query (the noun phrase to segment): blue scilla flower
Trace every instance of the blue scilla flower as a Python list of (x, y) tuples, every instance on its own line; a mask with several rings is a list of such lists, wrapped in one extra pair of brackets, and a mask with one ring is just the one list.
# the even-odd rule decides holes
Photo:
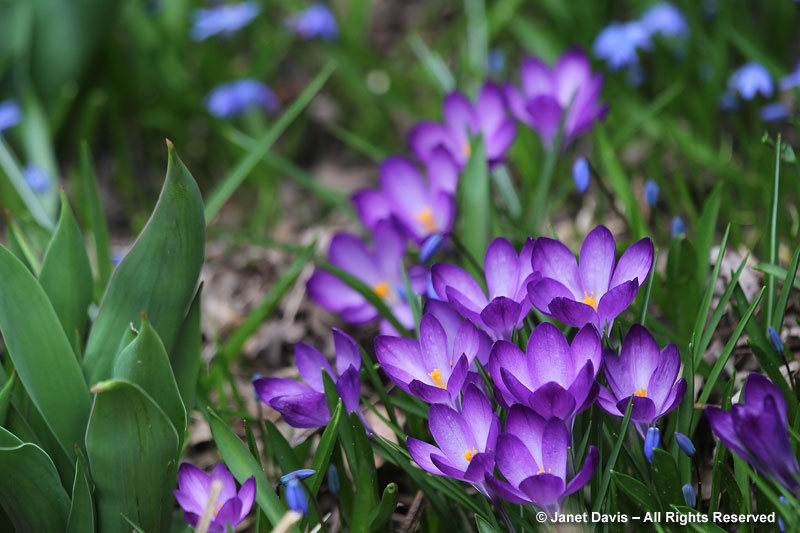
[(779, 80), (778, 84), (781, 91), (789, 90), (793, 88), (800, 87), (800, 62), (798, 62), (793, 72)]
[(650, 208), (654, 207), (658, 202), (659, 197), (660, 193), (660, 187), (655, 181), (651, 180), (646, 180), (644, 188), (645, 198), (647, 203)]
[(287, 503), (290, 509), (301, 513), (304, 515), (308, 515), (308, 500), (304, 489), (300, 481), (307, 478), (316, 473), (313, 469), (301, 469), (289, 473), (281, 477), (280, 480), (286, 487), (286, 495)]
[(680, 216), (675, 216), (672, 221), (671, 227), (672, 237), (674, 238), (684, 236), (686, 235), (686, 227), (684, 222)]
[(498, 77), (502, 76), (506, 62), (506, 54), (503, 50), (495, 48), (495, 49), (490, 50), (487, 59), (487, 70), (490, 75), (494, 77)]
[(595, 56), (605, 61), (611, 70), (618, 70), (638, 66), (639, 62), (637, 53), (637, 49), (648, 50), (652, 48), (650, 35), (644, 25), (637, 20), (624, 23), (614, 22), (602, 30), (597, 36), (593, 44), (593, 52)]
[(12, 99), (0, 102), (0, 132), (16, 125), (21, 121), (22, 115), (21, 109), (15, 100)]
[(695, 492), (691, 484), (687, 483), (688, 484), (683, 485), (682, 490), (685, 502), (687, 506), (694, 508), (697, 502), (697, 497)]
[(207, 97), (207, 107), (210, 113), (221, 118), (227, 118), (239, 115), (254, 107), (261, 107), (270, 113), (280, 108), (280, 103), (277, 97), (267, 85), (257, 80), (246, 78), (216, 87)]
[(661, 2), (653, 6), (644, 13), (640, 19), (642, 25), (650, 35), (661, 35), (667, 37), (684, 37), (688, 35), (689, 29), (687, 22), (680, 10), (672, 4), (668, 2)]
[(261, 11), (260, 5), (253, 1), (249, 1), (236, 4), (228, 4), (206, 9), (195, 9), (192, 14), (192, 27), (190, 31), (191, 38), (196, 41), (201, 41), (218, 34), (231, 35), (249, 24)]
[(783, 354), (785, 351), (785, 347), (779, 333), (773, 327), (769, 326), (768, 329), (768, 336), (771, 343), (775, 351), (779, 354)]
[(434, 256), (443, 242), (444, 237), (441, 232), (436, 232), (427, 237), (421, 246), (420, 251), (420, 261), (424, 263)]
[(652, 462), (653, 452), (654, 449), (659, 447), (660, 443), (660, 431), (657, 427), (653, 426), (649, 428), (647, 433), (645, 437), (644, 446), (644, 453), (648, 461), (648, 462)]
[(590, 169), (587, 161), (584, 157), (580, 157), (575, 160), (572, 169), (573, 177), (576, 187), (581, 195), (585, 192), (589, 185), (590, 179)]
[(728, 87), (731, 92), (738, 93), (744, 100), (751, 100), (759, 93), (766, 97), (771, 97), (774, 89), (772, 79), (768, 71), (763, 65), (755, 62), (749, 62), (741, 67), (732, 74), (728, 81)]
[(38, 193), (44, 193), (50, 188), (51, 180), (47, 172), (35, 165), (31, 164), (24, 168), (23, 175), (28, 185), (33, 192)]
[(759, 110), (759, 115), (762, 121), (767, 122), (773, 122), (785, 120), (789, 117), (789, 110), (786, 105), (780, 102), (774, 102), (762, 106)]
[(690, 438), (682, 433), (676, 432), (674, 434), (676, 442), (681, 450), (690, 458), (694, 456), (696, 452), (696, 448)]
[(315, 3), (304, 10), (288, 17), (285, 21), (286, 25), (293, 31), (300, 36), (306, 39), (318, 38), (329, 41), (335, 40), (338, 36), (338, 24), (331, 10), (326, 5), (319, 3)]

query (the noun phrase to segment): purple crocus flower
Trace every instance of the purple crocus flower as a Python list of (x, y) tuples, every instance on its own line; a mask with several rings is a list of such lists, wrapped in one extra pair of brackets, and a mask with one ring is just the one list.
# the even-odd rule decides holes
[(280, 107), (280, 102), (277, 97), (267, 85), (257, 80), (247, 78), (218, 86), (208, 95), (206, 104), (209, 111), (212, 115), (222, 118), (228, 118), (240, 115), (253, 108), (260, 107), (269, 112), (276, 112)]
[(182, 463), (179, 468), (178, 479), (178, 489), (172, 491), (184, 512), (185, 521), (192, 527), (196, 527), (208, 504), (212, 484), (215, 480), (221, 482), (222, 487), (217, 500), (213, 508), (213, 517), (208, 531), (212, 533), (224, 533), (228, 526), (235, 528), (249, 513), (255, 500), (256, 486), (254, 476), (247, 479), (237, 493), (235, 480), (227, 468), (223, 463), (217, 464), (209, 475), (190, 463)]
[(339, 31), (337, 22), (335, 17), (331, 10), (326, 5), (319, 3), (315, 3), (299, 13), (294, 14), (286, 18), (285, 23), (288, 27), (298, 35), (306, 39), (312, 39), (318, 37), (323, 40), (330, 41), (337, 39)]
[(420, 245), (431, 235), (447, 233), (451, 230), (455, 215), (455, 204), (454, 197), (458, 176), (458, 170), (449, 155), (443, 149), (436, 149), (427, 166), (428, 180), (424, 178), (415, 165), (407, 159), (399, 156), (392, 156), (383, 161), (379, 173), (381, 188), (377, 190), (369, 189), (362, 190), (353, 195), (352, 201), (361, 219), (369, 229), (374, 230), (378, 222), (391, 218), (395, 219), (409, 237)]
[(448, 404), (458, 409), (461, 404), (461, 393), (465, 384), (475, 380), (468, 375), (473, 361), (480, 353), (488, 353), (491, 343), (487, 336), (469, 321), (460, 322), (455, 332), (452, 317), (444, 317), (445, 326), (433, 313), (427, 313), (421, 319), (419, 341), (410, 338), (382, 335), (375, 338), (375, 353), (381, 367), (390, 379), (407, 392), (429, 403), (441, 403)]
[(650, 33), (645, 25), (639, 21), (632, 21), (624, 23), (613, 22), (599, 33), (595, 39), (592, 49), (595, 56), (605, 61), (608, 66), (613, 72), (625, 68), (639, 68), (638, 50), (650, 50), (652, 46)]
[(461, 315), (488, 330), (494, 339), (510, 339), (514, 327), (520, 327), (531, 306), (526, 290), (527, 284), (532, 281), (531, 258), (534, 242), (529, 237), (518, 256), (512, 243), (498, 236), (488, 247), (485, 255), (484, 268), (489, 294), (488, 298), (480, 286), (471, 275), (461, 268), (452, 264), (438, 263), (432, 266), (432, 279), (435, 291), (439, 297), (450, 302)]
[(565, 53), (552, 68), (537, 58), (529, 57), (523, 62), (521, 70), (522, 91), (510, 84), (505, 85), (505, 95), (510, 109), (517, 119), (535, 129), (549, 146), (556, 135), (564, 112), (569, 108), (564, 124), (564, 134), (565, 144), (590, 128), (595, 121), (603, 118), (608, 107), (598, 101), (603, 82), (602, 74), (592, 75), (591, 66), (587, 57), (582, 50), (575, 48)]
[[(400, 322), (406, 327), (414, 327), (413, 316), (404, 295), (401, 263), (405, 254), (405, 239), (392, 223), (384, 221), (377, 224), (374, 231), (374, 249), (370, 250), (361, 238), (348, 233), (338, 233), (332, 239), (328, 253), (328, 262), (366, 283), (389, 307)], [(361, 294), (327, 271), (318, 268), (307, 283), (307, 289), (312, 299), (327, 310), (338, 313), (345, 322), (357, 324), (369, 322), (379, 317), (378, 312)], [(423, 294), (427, 288), (428, 273), (426, 268), (419, 266), (409, 269), (408, 273), (413, 292)], [(383, 333), (397, 333), (387, 322), (381, 322)]]
[(410, 455), (419, 466), (432, 474), (450, 477), (473, 484), (481, 493), (490, 498), (492, 494), (485, 481), (485, 476), (491, 473), (494, 467), (494, 450), (500, 428), (499, 416), (494, 413), (489, 402), (476, 386), (471, 384), (466, 389), (461, 413), (448, 406), (440, 404), (431, 405), (428, 418), (430, 430), (437, 447), (408, 436), (407, 445)]
[(236, 4), (227, 4), (205, 9), (195, 9), (192, 14), (192, 20), (193, 24), (190, 33), (191, 38), (196, 41), (201, 41), (218, 34), (231, 35), (251, 23), (254, 18), (260, 13), (261, 8), (256, 1), (248, 1)]
[(689, 29), (687, 22), (680, 10), (672, 4), (668, 2), (661, 2), (651, 7), (640, 17), (640, 21), (643, 26), (650, 35), (661, 35), (667, 37), (684, 37), (688, 35)]
[(500, 497), (511, 502), (521, 504), (533, 503), (551, 516), (560, 510), (565, 498), (578, 490), (589, 481), (597, 467), (599, 459), (598, 451), (594, 446), (590, 446), (583, 466), (568, 483), (567, 481), (568, 453), (570, 442), (570, 434), (565, 422), (555, 417), (547, 420), (525, 406), (517, 404), (511, 407), (505, 422), (505, 431), (497, 439), (496, 462), (499, 470), (508, 482), (498, 480), (487, 473), (485, 478), (489, 487)]
[(11, 100), (6, 100), (0, 103), (0, 132), (1, 132), (18, 124), (22, 118), (22, 112), (16, 100), (10, 99)]
[(729, 412), (713, 406), (706, 407), (705, 411), (713, 432), (723, 444), (762, 473), (773, 476), (789, 490), (796, 494), (800, 487), (800, 468), (793, 452), (787, 425), (787, 417), (785, 400), (779, 388), (762, 374), (752, 373), (748, 377), (743, 390), (743, 402), (732, 406)]
[(659, 419), (677, 407), (686, 391), (686, 381), (683, 377), (676, 381), (680, 370), (680, 359), (678, 347), (673, 342), (660, 351), (655, 340), (648, 330), (638, 324), (633, 324), (623, 340), (619, 357), (612, 349), (604, 349), (603, 358), (604, 374), (608, 382), (609, 388), (601, 387), (597, 399), (598, 404), (611, 415), (624, 416), (630, 399), (634, 398), (631, 419), (643, 437), (649, 425), (657, 423)]
[(580, 327), (590, 322), (602, 332), (606, 327), (610, 328), (615, 318), (629, 306), (650, 272), (653, 260), (654, 248), (651, 239), (645, 237), (629, 247), (615, 264), (616, 248), (614, 237), (605, 226), (598, 226), (587, 235), (581, 247), (578, 264), (570, 250), (559, 241), (544, 237), (537, 239), (532, 255), (533, 272), (539, 278), (527, 285), (530, 299), (533, 305), (543, 313), (568, 325)]
[(470, 137), (481, 135), (487, 159), (491, 166), (503, 160), (516, 135), (516, 127), (514, 121), (507, 114), (501, 90), (491, 82), (485, 82), (474, 105), (470, 101), (463, 93), (457, 91), (449, 94), (445, 99), (443, 105), (444, 123), (426, 121), (418, 124), (409, 132), (409, 143), (413, 152), (418, 159), (427, 162), (437, 147), (445, 148), (459, 167), (464, 169), (471, 155)]
[(749, 62), (738, 69), (732, 74), (728, 81), (728, 89), (733, 93), (738, 92), (741, 97), (746, 100), (751, 100), (759, 93), (766, 97), (771, 97), (773, 93), (773, 81), (767, 69), (761, 64), (754, 62)]
[(332, 379), (347, 411), (357, 413), (366, 427), (368, 427), (359, 408), (361, 356), (357, 343), (347, 334), (333, 327), (333, 337), (336, 351), (335, 372), (324, 356), (315, 348), (301, 341), (295, 345), (295, 362), (303, 382), (287, 378), (259, 378), (252, 381), (258, 396), (262, 401), (281, 413), (285, 421), (290, 425), (297, 428), (312, 428), (326, 426), (331, 417), (326, 401), (322, 371), (326, 371)]
[(575, 415), (589, 407), (597, 397), (599, 386), (595, 380), (602, 363), (602, 343), (599, 335), (592, 325), (584, 326), (575, 337), (571, 346), (558, 328), (546, 322), (539, 325), (532, 331), (525, 354), (512, 343), (501, 340), (496, 342), (492, 348), (489, 367), (496, 389), (498, 401), (508, 406), (518, 403), (528, 406), (546, 419), (555, 416), (565, 421), (570, 428)]

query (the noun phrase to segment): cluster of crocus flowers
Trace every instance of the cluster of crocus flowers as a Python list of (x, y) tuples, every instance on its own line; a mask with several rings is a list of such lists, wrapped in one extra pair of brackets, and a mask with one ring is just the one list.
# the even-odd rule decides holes
[(210, 507), (211, 515), (204, 518), (211, 521), (207, 530), (211, 533), (223, 533), (236, 527), (249, 513), (255, 500), (256, 492), (255, 478), (251, 477), (245, 481), (237, 492), (236, 483), (228, 468), (222, 463), (216, 465), (211, 473), (207, 474), (199, 468), (189, 463), (181, 463), (178, 475), (178, 489), (174, 491), (174, 495), (183, 511), (186, 522), (195, 529)]

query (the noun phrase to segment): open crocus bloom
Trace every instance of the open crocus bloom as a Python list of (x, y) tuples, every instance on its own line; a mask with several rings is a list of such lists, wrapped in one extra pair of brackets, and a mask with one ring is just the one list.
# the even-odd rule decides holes
[(262, 401), (281, 413), (285, 421), (290, 425), (297, 428), (310, 428), (326, 426), (331, 417), (326, 401), (322, 371), (326, 371), (334, 381), (339, 394), (347, 411), (357, 413), (368, 430), (359, 406), (361, 357), (358, 345), (350, 336), (337, 329), (332, 329), (336, 353), (336, 373), (326, 359), (316, 348), (302, 342), (295, 344), (295, 362), (304, 383), (287, 378), (259, 378), (254, 380), (253, 385), (258, 396)]
[(594, 381), (602, 361), (602, 340), (593, 326), (587, 325), (578, 332), (571, 346), (558, 328), (549, 323), (542, 323), (533, 330), (524, 353), (512, 343), (501, 340), (494, 344), (490, 361), (490, 372), (498, 392), (498, 401), (504, 402), (506, 406), (519, 403), (529, 407), (545, 418), (558, 417), (571, 427), (575, 415), (589, 407), (595, 400), (600, 386)]
[(487, 329), (494, 339), (510, 339), (514, 328), (519, 327), (530, 310), (531, 304), (528, 298), (526, 287), (533, 279), (531, 268), (531, 255), (535, 245), (532, 239), (528, 238), (519, 255), (508, 240), (498, 237), (492, 241), (486, 252), (484, 266), (486, 281), (490, 296), (488, 298), (474, 278), (459, 266), (443, 263), (435, 264), (432, 268), (432, 280), (434, 289), (439, 297), (448, 301), (462, 316)]
[(528, 294), (533, 305), (543, 313), (568, 325), (578, 327), (591, 323), (602, 332), (606, 326), (610, 329), (614, 319), (630, 305), (650, 272), (653, 260), (654, 250), (652, 241), (648, 238), (641, 239), (629, 247), (615, 264), (616, 248), (614, 237), (605, 226), (598, 226), (588, 234), (581, 247), (578, 264), (570, 250), (559, 241), (542, 237), (537, 240), (532, 252), (532, 268), (540, 278), (528, 285)]
[(380, 221), (394, 218), (408, 235), (412, 239), (419, 245), (432, 234), (448, 233), (451, 229), (455, 215), (454, 195), (457, 184), (458, 171), (449, 155), (439, 148), (432, 157), (427, 167), (428, 180), (425, 179), (415, 165), (406, 158), (395, 156), (388, 158), (382, 163), (379, 174), (381, 186), (379, 190), (368, 189), (362, 190), (353, 195), (352, 201), (361, 219), (369, 229), (374, 230)]
[(494, 467), (494, 450), (500, 427), (499, 416), (494, 413), (488, 400), (474, 385), (470, 384), (466, 389), (461, 413), (447, 406), (439, 404), (432, 405), (429, 412), (429, 428), (438, 447), (410, 437), (407, 438), (407, 446), (410, 454), (417, 464), (428, 472), (472, 483), (481, 492), (489, 498), (490, 493), (484, 478), (486, 473), (491, 473)]
[(429, 403), (445, 403), (459, 409), (461, 400), (460, 395), (469, 378), (468, 371), (473, 361), (480, 352), (487, 349), (485, 337), (471, 322), (465, 321), (460, 324), (453, 338), (449, 338), (445, 329), (437, 318), (429, 313), (423, 316), (420, 325), (420, 340), (384, 335), (376, 337), (375, 344), (376, 356), (384, 372), (400, 387), (407, 392)]
[(212, 521), (208, 531), (214, 533), (224, 533), (228, 526), (235, 528), (249, 513), (254, 502), (256, 491), (255, 477), (248, 478), (237, 493), (235, 480), (225, 465), (221, 463), (215, 466), (211, 473), (207, 474), (202, 470), (189, 463), (182, 463), (179, 468), (178, 479), (178, 489), (173, 492), (179, 504), (183, 510), (185, 519), (190, 526), (196, 527), (207, 506), (213, 481), (221, 482), (221, 490), (214, 505)]
[(504, 432), (497, 439), (496, 462), (499, 470), (508, 482), (501, 481), (487, 474), (485, 479), (490, 488), (503, 499), (518, 504), (532, 503), (551, 515), (559, 511), (565, 498), (578, 490), (588, 482), (596, 469), (599, 459), (598, 451), (594, 446), (590, 446), (583, 466), (568, 483), (567, 480), (568, 452), (570, 445), (570, 434), (564, 422), (556, 417), (547, 420), (528, 408), (518, 404), (512, 406), (506, 419)]
[(599, 405), (610, 414), (623, 417), (632, 396), (633, 406), (631, 419), (643, 437), (648, 425), (657, 423), (660, 418), (678, 406), (686, 390), (686, 380), (682, 377), (676, 382), (680, 369), (680, 359), (678, 347), (673, 343), (660, 350), (653, 336), (641, 325), (634, 323), (623, 340), (620, 355), (607, 348), (603, 354), (604, 374), (611, 390), (601, 387), (597, 400)]
[(594, 121), (603, 118), (608, 108), (598, 100), (603, 83), (602, 74), (592, 75), (590, 63), (584, 52), (576, 48), (565, 53), (552, 68), (537, 58), (529, 57), (523, 63), (521, 70), (521, 91), (511, 84), (504, 87), (506, 100), (511, 111), (517, 119), (536, 130), (546, 144), (550, 145), (556, 136), (563, 113), (568, 109), (568, 113), (564, 121), (564, 141), (568, 142), (590, 128)]
[[(473, 368), (476, 361), (485, 366), (489, 361), (490, 352), (492, 347), (492, 341), (484, 331), (477, 328), (470, 328), (467, 324), (472, 325), (472, 323), (463, 319), (449, 303), (431, 297), (426, 301), (422, 314), (432, 314), (439, 322), (443, 328), (447, 337), (448, 347), (448, 353), (456, 354), (454, 350), (459, 349), (463, 351), (464, 342), (468, 337), (464, 332), (477, 332), (478, 338), (478, 348), (473, 360)], [(459, 347), (455, 347), (455, 341), (458, 337)]]
[(800, 468), (793, 452), (787, 425), (787, 416), (785, 400), (779, 388), (763, 375), (753, 372), (748, 377), (743, 390), (743, 402), (731, 406), (730, 413), (712, 405), (705, 409), (712, 431), (724, 445), (761, 472), (773, 476), (789, 490), (796, 493), (800, 487)]
[(501, 162), (516, 136), (516, 127), (514, 121), (507, 115), (502, 93), (499, 88), (490, 82), (486, 82), (483, 86), (474, 106), (463, 93), (457, 91), (449, 94), (445, 99), (443, 104), (444, 124), (430, 121), (421, 122), (414, 127), (409, 134), (409, 143), (414, 154), (421, 161), (428, 162), (439, 146), (445, 148), (461, 170), (469, 160), (471, 153), (470, 137), (482, 136), (485, 154), (490, 165)]
[[(386, 303), (400, 322), (406, 327), (413, 327), (413, 317), (409, 306), (404, 296), (401, 263), (405, 254), (405, 240), (392, 223), (385, 221), (378, 224), (374, 231), (374, 252), (358, 236), (342, 232), (334, 236), (329, 247), (328, 258), (329, 262), (364, 282)], [(307, 283), (307, 289), (312, 299), (327, 310), (338, 313), (344, 321), (357, 324), (369, 322), (378, 318), (378, 312), (361, 294), (327, 271), (318, 268)], [(427, 288), (428, 273), (424, 267), (413, 267), (407, 272), (414, 293), (424, 293)], [(396, 331), (384, 320), (381, 325), (383, 333)]]

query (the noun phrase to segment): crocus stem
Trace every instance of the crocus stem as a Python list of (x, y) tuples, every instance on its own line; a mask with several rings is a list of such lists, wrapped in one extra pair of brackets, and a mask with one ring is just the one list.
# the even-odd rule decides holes
[(482, 265), (479, 263), (467, 249), (454, 232), (447, 234), (451, 239), (454, 245), (461, 255), (463, 255), (481, 277), (485, 277)]
[(494, 505), (500, 513), (510, 533), (515, 533), (515, 529), (513, 524), (507, 512), (499, 498), (493, 496), (490, 500)]
[(547, 152), (545, 157), (543, 166), (536, 189), (531, 214), (531, 219), (530, 229), (534, 234), (538, 234), (541, 222), (544, 218), (548, 195), (552, 182), (554, 172), (560, 149), (560, 134), (554, 141), (552, 145)]
[(697, 493), (697, 506), (698, 510), (702, 510), (702, 483), (701, 474), (696, 456), (696, 454), (692, 459), (697, 477), (698, 492)]
[(302, 484), (303, 488), (308, 496), (312, 506), (319, 520), (320, 531), (323, 533), (329, 533), (326, 525), (318, 503), (316, 498), (313, 492), (309, 488), (305, 481), (301, 479), (300, 482)]

